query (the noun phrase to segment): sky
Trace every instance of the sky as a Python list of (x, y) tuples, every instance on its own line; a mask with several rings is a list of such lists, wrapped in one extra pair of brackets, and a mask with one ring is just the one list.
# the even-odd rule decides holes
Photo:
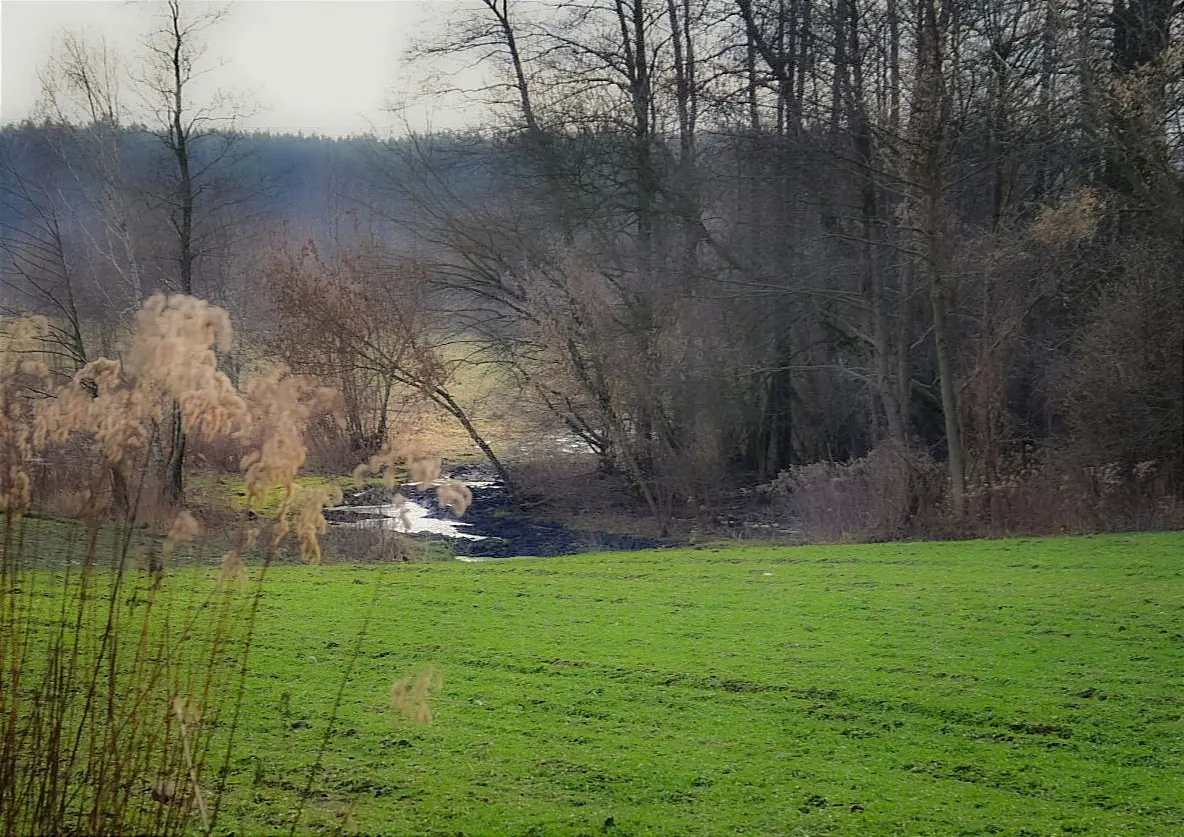
[[(400, 57), (412, 38), (456, 6), (452, 0), (231, 0), (229, 16), (208, 34), (208, 59), (214, 68), (201, 84), (231, 92), (258, 112), (239, 122), (240, 127), (338, 136), (375, 130), (382, 135), (405, 124), (389, 112), (389, 106), (416, 94), (415, 73)], [(44, 65), (62, 28), (69, 28), (102, 37), (122, 55), (134, 56), (161, 3), (114, 0), (0, 0), (0, 125), (30, 116), (39, 94), (38, 69)], [(459, 109), (425, 104), (420, 97), (403, 113), (414, 129), (461, 127), (470, 115)]]

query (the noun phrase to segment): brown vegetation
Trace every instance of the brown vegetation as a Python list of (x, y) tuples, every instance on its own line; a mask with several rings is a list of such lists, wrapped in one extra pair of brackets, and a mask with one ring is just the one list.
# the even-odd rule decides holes
[[(256, 376), (240, 391), (218, 367), (217, 351), (228, 349), (232, 336), (227, 312), (193, 297), (159, 295), (146, 301), (119, 361), (98, 357), (56, 386), (43, 357), (44, 317), (13, 322), (0, 364), (0, 493), (3, 531), (0, 552), (0, 834), (58, 833), (106, 834), (187, 832), (195, 820), (204, 833), (213, 830), (230, 760), (260, 593), (268, 567), (283, 537), (294, 532), (304, 561), (319, 563), (326, 505), (342, 502), (339, 488), (302, 489), (295, 480), (307, 455), (306, 438), (313, 419), (340, 410), (337, 393), (278, 367)], [(159, 529), (164, 538), (140, 537), (133, 530), (147, 485), (160, 476), (151, 459), (154, 438), (174, 403), (186, 435), (229, 440), (240, 449), (249, 513), (211, 541), (190, 509), (174, 510)], [(35, 517), (37, 461), (64, 451), (81, 459), (77, 522)], [(175, 566), (216, 549), (225, 549), (217, 582), (204, 591), (179, 585)], [(440, 461), (424, 454), (409, 462), (385, 446), (381, 465), (410, 467), (425, 484), (435, 482)], [(406, 710), (419, 722), (431, 721), (426, 699), (431, 679), (409, 690)], [(445, 482), (442, 499), (462, 514), (466, 496)], [(122, 501), (105, 488), (112, 474), (130, 495)], [(279, 489), (282, 499), (274, 512), (264, 513), (269, 494)]]

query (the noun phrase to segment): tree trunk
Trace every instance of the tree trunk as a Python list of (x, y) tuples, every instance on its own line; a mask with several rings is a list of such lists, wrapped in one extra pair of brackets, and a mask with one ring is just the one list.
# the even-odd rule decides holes
[(179, 403), (174, 402), (172, 407), (171, 438), (169, 454), (166, 464), (165, 475), (165, 496), (170, 505), (180, 505), (184, 500), (184, 484), (183, 475), (186, 439), (183, 428)]
[(765, 478), (772, 478), (795, 463), (793, 443), (793, 379), (790, 365), (793, 359), (788, 334), (782, 334), (777, 338), (773, 373), (769, 375), (768, 394), (768, 413), (767, 417), (768, 437)]
[(947, 69), (945, 59), (946, 36), (951, 17), (950, 4), (941, 0), (922, 0), (917, 30), (917, 70), (913, 114), (914, 165), (913, 169), (915, 222), (920, 229), (920, 239), (929, 280), (934, 339), (947, 447), (947, 465), (950, 483), (951, 512), (957, 521), (965, 516), (965, 453), (959, 418), (956, 383), (949, 339), (946, 243), (944, 199), (951, 112), (951, 99), (944, 75)]
[(908, 431), (911, 425), (912, 383), (912, 376), (910, 352), (911, 344), (911, 325), (912, 301), (911, 266), (909, 256), (905, 255), (899, 273), (899, 298), (897, 306), (897, 314), (895, 338), (896, 348), (896, 399), (905, 436), (904, 442), (908, 445)]
[(938, 368), (944, 425), (947, 442), (947, 466), (950, 482), (951, 510), (955, 519), (961, 521), (965, 515), (965, 455), (960, 425), (952, 360), (950, 354), (945, 293), (940, 277), (935, 276), (931, 292), (935, 352)]
[[(188, 79), (184, 52), (189, 33), (182, 23), (180, 0), (170, 0), (169, 8), (172, 27), (171, 36), (172, 102), (169, 144), (177, 164), (177, 209), (180, 215), (176, 219), (180, 292), (187, 295), (193, 295), (193, 262), (194, 183), (190, 165), (189, 133), (191, 127), (185, 124), (186, 104), (184, 94)], [(184, 501), (184, 478), (185, 437), (178, 404), (174, 401), (171, 441), (165, 476), (165, 491), (167, 500), (174, 506)]]
[(852, 132), (859, 169), (859, 186), (863, 234), (862, 249), (866, 285), (865, 294), (870, 298), (875, 388), (890, 438), (902, 446), (905, 442), (905, 430), (892, 378), (890, 321), (881, 260), (883, 222), (880, 213), (880, 200), (876, 178), (877, 169), (870, 122), (866, 111), (865, 98), (864, 59), (859, 36), (859, 16), (855, 0), (848, 0), (848, 26), (843, 35), (848, 41), (849, 75), (845, 74), (847, 86), (844, 91), (845, 107), (849, 128)]
[(437, 389), (430, 392), (430, 399), (441, 406), (457, 419), (473, 442), (485, 456), (490, 463), (499, 478), (510, 492), (514, 489), (509, 473), (486, 440), (482, 437), (462, 407), (444, 390)]

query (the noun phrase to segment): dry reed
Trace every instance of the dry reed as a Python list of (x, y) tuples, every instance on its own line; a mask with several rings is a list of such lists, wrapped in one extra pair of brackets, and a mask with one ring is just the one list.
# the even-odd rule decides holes
[[(218, 366), (218, 352), (228, 347), (233, 334), (225, 311), (193, 297), (156, 295), (143, 305), (119, 360), (96, 358), (56, 387), (35, 348), (48, 326), (42, 318), (13, 322), (0, 361), (0, 511), (4, 512), (0, 569), (0, 835), (39, 833), (95, 834), (209, 832), (215, 826), (239, 712), (259, 593), (270, 554), (266, 552), (250, 596), (241, 594), (248, 576), (240, 547), (226, 552), (218, 585), (207, 590), (162, 585), (178, 547), (199, 537), (202, 529), (189, 510), (176, 511), (160, 546), (136, 541), (129, 530), (148, 475), (150, 447), (175, 403), (185, 432), (206, 439), (231, 438), (245, 451), (242, 461), (250, 497), (256, 501), (278, 485), (286, 492), (275, 530), (296, 530), (306, 560), (319, 560), (324, 503), (340, 500), (327, 492), (297, 493), (294, 480), (306, 456), (303, 438), (311, 419), (335, 411), (336, 395), (311, 381), (275, 368), (239, 392)], [(97, 455), (93, 484), (76, 486), (83, 526), (27, 520), (23, 515), (33, 490), (30, 462), (78, 444)], [(109, 518), (104, 485), (114, 474), (135, 487), (130, 514)], [(42, 555), (28, 545), (41, 543), (49, 526), (65, 527), (63, 555)], [(215, 780), (202, 779), (216, 739), (226, 745)], [(240, 544), (254, 541), (244, 517)], [(155, 570), (145, 577), (134, 571), (139, 564)]]
[[(341, 415), (338, 393), (278, 366), (264, 371), (239, 391), (218, 366), (218, 352), (228, 348), (233, 334), (225, 311), (193, 297), (156, 295), (138, 312), (121, 360), (95, 358), (57, 385), (37, 349), (50, 324), (41, 317), (10, 322), (7, 343), (0, 352), (0, 814), (0, 837), (33, 833), (99, 834), (209, 832), (215, 829), (231, 761), (263, 581), (275, 547), (286, 534), (295, 533), (304, 561), (320, 563), (325, 506), (343, 502), (338, 488), (300, 488), (296, 478), (307, 457), (306, 437), (313, 421)], [(270, 493), (282, 491), (258, 572), (249, 574), (244, 555), (260, 541), (260, 524), (243, 515), (232, 548), (224, 551), (218, 581), (207, 590), (168, 582), (187, 574), (166, 572), (182, 544), (201, 550), (202, 527), (189, 509), (174, 510), (162, 541), (134, 540), (131, 528), (150, 481), (151, 451), (175, 403), (184, 432), (206, 440), (231, 440), (240, 450), (249, 507), (263, 515)], [(64, 453), (92, 461), (88, 483), (70, 487), (82, 520), (65, 526), (66, 543), (43, 555), (46, 521), (30, 521), (25, 514), (36, 488), (32, 464)], [(437, 483), (442, 460), (406, 444), (388, 445), (356, 473), (382, 473), (389, 484), (403, 467), (421, 489)], [(441, 686), (438, 673), (430, 669), (392, 690), (392, 706), (417, 723), (431, 722), (428, 694)], [(472, 492), (457, 482), (438, 486), (440, 503), (463, 515)], [(106, 486), (122, 482), (131, 507), (121, 508)], [(320, 768), (320, 752), (309, 773), (310, 784)], [(347, 667), (341, 689), (349, 680), (356, 654)]]

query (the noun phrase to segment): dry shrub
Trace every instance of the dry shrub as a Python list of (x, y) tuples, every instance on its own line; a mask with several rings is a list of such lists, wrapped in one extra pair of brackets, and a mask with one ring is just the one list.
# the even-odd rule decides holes
[(307, 472), (321, 474), (348, 474), (358, 462), (359, 452), (346, 430), (342, 429), (333, 417), (324, 416), (310, 421), (307, 440), (308, 456), (305, 467)]
[(0, 510), (9, 515), (22, 513), (30, 504), (33, 493), (30, 471), (35, 451), (35, 438), (31, 428), (32, 419), (28, 389), (46, 387), (50, 373), (37, 352), (38, 343), (48, 332), (48, 321), (43, 317), (20, 318), (9, 325), (7, 342), (0, 356)]
[(946, 479), (942, 466), (923, 453), (882, 444), (865, 457), (845, 463), (817, 463), (788, 470), (766, 489), (805, 540), (814, 542), (861, 541), (963, 537), (1076, 534), (1103, 531), (1184, 528), (1184, 504), (1174, 490), (1171, 463), (1147, 460), (1128, 467), (1117, 463), (1082, 464), (1073, 450), (1026, 451), (998, 462), (995, 481), (978, 480), (967, 486), (968, 514), (962, 521), (951, 520), (944, 502)]
[[(246, 452), (239, 463), (245, 474), (249, 505), (265, 506), (268, 491), (276, 486), (284, 487), (287, 499), (280, 518), (312, 503), (308, 496), (297, 503), (293, 481), (308, 457), (305, 439), (311, 421), (340, 415), (340, 396), (335, 391), (277, 365), (248, 382), (241, 394), (217, 365), (217, 352), (228, 348), (232, 335), (226, 311), (191, 297), (155, 295), (136, 316), (124, 363), (103, 358), (88, 363), (65, 385), (37, 405), (32, 441), (40, 452), (80, 435), (93, 441), (113, 470), (125, 475), (140, 465), (171, 404), (177, 403), (185, 431), (200, 440), (231, 442)], [(307, 510), (298, 529), (307, 555), (317, 552), (307, 535), (316, 529)]]
[(309, 424), (314, 419), (324, 415), (331, 415), (340, 410), (340, 396), (335, 390), (320, 386), (310, 378), (290, 374), (286, 367), (278, 366), (246, 384), (244, 395), (250, 410), (254, 448), (240, 462), (245, 474), (249, 504), (266, 504), (268, 490), (275, 486), (284, 486), (291, 500), (296, 476), (305, 463), (308, 454), (305, 439)]
[(371, 452), (382, 444), (396, 420), (392, 407), (408, 396), (423, 396), (444, 383), (450, 373), (432, 344), (434, 318), (427, 303), (426, 268), (392, 251), (379, 233), (359, 227), (355, 218), (354, 229), (336, 228), (325, 249), (311, 239), (297, 248), (286, 240), (273, 245), (261, 284), (269, 293), (277, 322), (270, 349), (299, 371), (333, 382), (343, 394), (343, 430), (354, 456), (360, 451)]
[[(327, 530), (327, 521), (322, 513), (326, 507), (340, 504), (343, 498), (340, 488), (332, 486), (317, 488), (301, 489), (293, 495), (298, 501), (289, 512), (283, 505), (279, 514), (280, 525), (276, 528), (277, 533), (281, 533), (291, 524), (299, 540), (301, 548), (300, 559), (313, 564), (321, 564), (322, 556), (320, 538)], [(286, 515), (293, 515), (294, 523), (285, 523)]]
[(225, 310), (190, 296), (157, 294), (150, 298), (136, 315), (135, 330), (127, 355), (126, 365), (129, 375), (146, 388), (154, 388), (179, 405), (186, 432), (206, 439), (234, 436), (250, 423), (243, 400), (225, 373), (218, 369), (217, 352), (229, 350), (232, 339), (229, 317)]
[(361, 480), (368, 476), (382, 476), (384, 484), (389, 487), (398, 484), (401, 476), (400, 468), (405, 469), (411, 483), (421, 490), (430, 486), (438, 479), (443, 462), (437, 454), (426, 450), (415, 438), (393, 438), (387, 440), (379, 451), (366, 462), (359, 465), (353, 470), (353, 479)]
[(200, 532), (200, 526), (190, 512), (186, 510), (178, 512), (164, 542), (162, 549), (166, 555), (171, 554), (178, 544), (192, 541)]
[(923, 452), (883, 442), (864, 457), (845, 463), (817, 463), (795, 467), (782, 473), (770, 487), (775, 499), (782, 505), (803, 536), (810, 541), (881, 541), (907, 537), (932, 536), (944, 533), (941, 505), (944, 477), (941, 465)]
[[(1041, 535), (1074, 534), (1119, 530), (1147, 530), (1184, 528), (1184, 503), (1174, 490), (1171, 464), (1149, 459), (1129, 467), (1118, 463), (1082, 464), (1074, 450), (1034, 452), (1007, 464), (995, 485), (980, 484), (971, 486), (968, 495), (977, 514), (970, 522), (973, 533), (996, 535)], [(992, 507), (996, 510), (994, 520), (988, 512)]]
[(1052, 249), (1069, 247), (1092, 236), (1096, 232), (1105, 208), (1104, 201), (1095, 189), (1085, 188), (1064, 198), (1058, 205), (1044, 208), (1031, 223), (1028, 231), (1034, 241), (1043, 247)]
[[(230, 439), (240, 447), (250, 497), (256, 501), (277, 485), (286, 489), (272, 535), (296, 531), (305, 560), (319, 560), (324, 504), (341, 501), (332, 491), (296, 491), (295, 478), (307, 455), (303, 439), (310, 422), (335, 411), (336, 396), (309, 380), (272, 369), (240, 393), (217, 367), (217, 353), (232, 337), (225, 312), (200, 300), (177, 295), (152, 297), (139, 313), (122, 361), (97, 358), (57, 388), (32, 350), (47, 328), (43, 319), (18, 320), (0, 357), (0, 503), (4, 536), (0, 540), (0, 753), (0, 834), (181, 833), (192, 829), (195, 814), (203, 831), (214, 829), (218, 795), (229, 771), (230, 748), (211, 751), (214, 731), (234, 737), (261, 586), (271, 551), (247, 596), (243, 552), (259, 535), (245, 516), (222, 563), (219, 583), (206, 591), (171, 590), (164, 568), (182, 545), (200, 536), (200, 527), (190, 510), (171, 510), (164, 542), (131, 538), (124, 528), (106, 536), (108, 502), (121, 494), (130, 507), (116, 521), (121, 528), (137, 520), (153, 444), (175, 402), (185, 431), (205, 440)], [(68, 543), (44, 537), (40, 528), (64, 525), (23, 515), (33, 498), (48, 496), (36, 478), (53, 475), (54, 463), (85, 462), (66, 473), (79, 477), (68, 498), (88, 526), (64, 526)], [(202, 778), (203, 768), (217, 772), (217, 781)], [(24, 551), (52, 543), (48, 554)], [(63, 572), (45, 572), (59, 563)]]
[[(1094, 315), (1079, 331), (1070, 364), (1051, 386), (1059, 404), (1067, 432), (1065, 446), (1077, 465), (1099, 467), (1113, 462), (1127, 472), (1140, 462), (1154, 461), (1180, 485), (1184, 483), (1184, 392), (1180, 392), (1184, 374), (1184, 299), (1181, 295), (1179, 274), (1182, 252), (1174, 248), (1149, 249), (1147, 254), (1131, 252), (1132, 268), (1122, 281), (1101, 292)], [(1137, 256), (1153, 262), (1139, 266)]]
[(83, 366), (66, 385), (38, 404), (34, 438), (39, 449), (67, 440), (74, 433), (88, 434), (113, 468), (134, 467), (172, 403), (178, 404), (185, 430), (207, 439), (240, 434), (251, 424), (247, 406), (224, 373), (217, 369), (217, 348), (228, 346), (232, 334), (226, 312), (193, 297), (154, 295), (136, 315), (134, 330), (125, 354), (126, 362), (100, 358)]
[(410, 482), (418, 488), (423, 489), (430, 485), (438, 478), (442, 464), (441, 457), (420, 455), (409, 457), (408, 469), (410, 476)]
[(218, 584), (220, 589), (236, 589), (241, 590), (246, 581), (246, 568), (240, 550), (232, 549), (224, 554), (221, 565)]

